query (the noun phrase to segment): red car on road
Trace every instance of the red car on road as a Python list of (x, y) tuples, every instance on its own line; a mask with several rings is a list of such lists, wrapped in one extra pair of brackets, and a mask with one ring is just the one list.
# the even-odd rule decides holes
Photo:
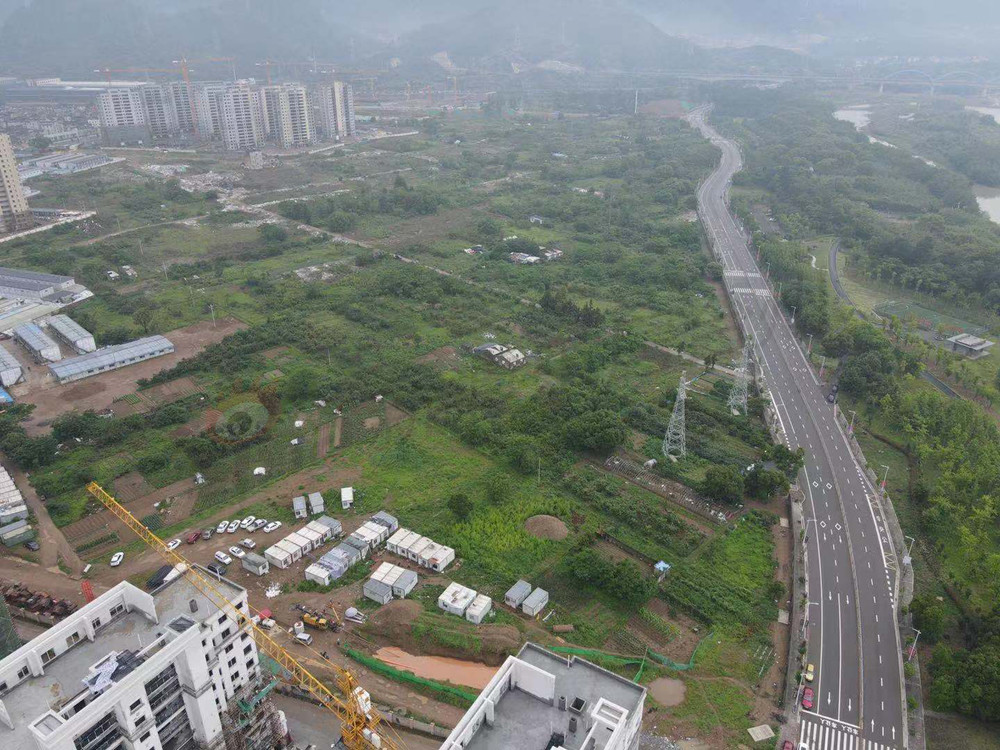
[(186, 542), (189, 544), (193, 544), (198, 541), (201, 537), (201, 531), (196, 531), (190, 533), (186, 538)]
[(802, 707), (807, 710), (813, 709), (814, 705), (814, 693), (813, 689), (808, 687), (803, 690), (803, 693), (801, 703)]

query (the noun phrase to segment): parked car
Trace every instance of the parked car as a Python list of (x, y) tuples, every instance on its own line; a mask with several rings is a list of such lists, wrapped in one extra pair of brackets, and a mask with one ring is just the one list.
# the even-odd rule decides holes
[(224, 520), (219, 523), (215, 529), (216, 533), (222, 533), (226, 532), (228, 525), (228, 521)]
[(167, 546), (168, 550), (174, 550), (178, 548), (181, 544), (181, 540), (177, 538), (168, 541)]
[(218, 550), (215, 554), (215, 559), (224, 564), (228, 565), (232, 563), (232, 558), (224, 552)]
[(255, 516), (250, 515), (243, 519), (240, 523), (240, 528), (244, 529), (248, 529), (256, 520)]
[(201, 531), (194, 531), (187, 536), (185, 540), (187, 544), (193, 544), (202, 538), (203, 532)]
[(808, 664), (804, 674), (804, 679), (808, 682), (813, 682), (814, 678), (814, 664)]
[(124, 559), (124, 552), (119, 551), (115, 553), (112, 557), (110, 561), (110, 567), (116, 567), (120, 565)]
[(274, 521), (269, 523), (265, 526), (263, 530), (265, 533), (269, 533), (279, 529), (283, 524), (279, 521)]
[(252, 532), (260, 529), (267, 525), (267, 519), (257, 518), (254, 522), (251, 528)]
[(827, 397), (827, 401), (832, 404), (835, 403), (836, 399), (836, 394), (832, 393), (830, 393)]
[(242, 546), (248, 549), (253, 549), (256, 547), (256, 543), (250, 538), (246, 538), (241, 541)]
[(229, 533), (234, 533), (238, 531), (240, 526), (240, 520), (235, 520), (230, 522), (226, 530)]
[(40, 545), (36, 541), (30, 540), (25, 542), (25, 546), (28, 550), (33, 551), (37, 551), (40, 549)]
[(216, 529), (211, 528), (207, 528), (201, 532), (201, 537), (205, 540), (209, 540), (216, 531)]
[(812, 710), (814, 706), (814, 693), (813, 689), (808, 687), (803, 690), (803, 693), (801, 703), (802, 707), (807, 710)]
[(212, 562), (206, 566), (206, 569), (215, 574), (221, 576), (225, 575), (227, 571), (227, 567), (223, 565), (218, 562)]
[(793, 742), (790, 740), (785, 740), (782, 746), (782, 750), (795, 750)]
[(231, 546), (229, 549), (229, 553), (234, 557), (239, 559), (244, 557), (246, 553), (241, 547), (237, 546)]

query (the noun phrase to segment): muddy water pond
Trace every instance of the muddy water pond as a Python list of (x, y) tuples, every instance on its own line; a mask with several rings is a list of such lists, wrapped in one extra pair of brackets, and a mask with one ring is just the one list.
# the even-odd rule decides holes
[(424, 656), (414, 655), (395, 647), (382, 647), (375, 653), (375, 657), (386, 664), (405, 671), (409, 671), (420, 677), (483, 690), (498, 669), (481, 663), (439, 656)]
[(675, 706), (680, 704), (684, 701), (686, 689), (685, 683), (679, 679), (665, 678), (658, 678), (649, 685), (649, 694), (661, 705), (667, 707)]

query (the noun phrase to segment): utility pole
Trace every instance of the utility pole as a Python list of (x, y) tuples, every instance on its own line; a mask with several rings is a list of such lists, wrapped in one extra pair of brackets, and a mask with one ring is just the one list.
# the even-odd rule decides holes
[(214, 304), (210, 304), (210, 308), (213, 326), (214, 329), (216, 326), (216, 320), (214, 310)]
[(887, 476), (889, 469), (889, 467), (885, 465), (881, 465), (885, 470), (882, 482), (881, 483), (881, 490), (884, 499), (886, 492), (886, 486)]
[(727, 404), (734, 415), (747, 414), (748, 385), (749, 387), (751, 359), (753, 354), (753, 346), (752, 339), (747, 338), (741, 353), (741, 356), (736, 368), (735, 382), (730, 392)]
[(686, 453), (685, 410), (686, 391), (685, 372), (682, 371), (672, 414), (662, 446), (662, 451), (664, 455), (675, 459), (684, 457)]
[(797, 308), (796, 306), (792, 306), (791, 323), (791, 325), (794, 325), (795, 321), (795, 315)]

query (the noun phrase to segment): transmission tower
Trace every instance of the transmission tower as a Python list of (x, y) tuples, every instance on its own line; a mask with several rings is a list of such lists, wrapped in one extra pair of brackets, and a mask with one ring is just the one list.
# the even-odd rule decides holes
[(665, 456), (675, 458), (683, 458), (686, 454), (685, 411), (686, 390), (688, 385), (684, 378), (685, 374), (682, 370), (672, 415), (669, 422), (667, 431), (663, 441), (662, 451)]
[(730, 391), (728, 405), (734, 414), (746, 414), (751, 362), (753, 354), (753, 345), (752, 340), (748, 338), (745, 343), (741, 353), (741, 356), (736, 368), (734, 384)]

